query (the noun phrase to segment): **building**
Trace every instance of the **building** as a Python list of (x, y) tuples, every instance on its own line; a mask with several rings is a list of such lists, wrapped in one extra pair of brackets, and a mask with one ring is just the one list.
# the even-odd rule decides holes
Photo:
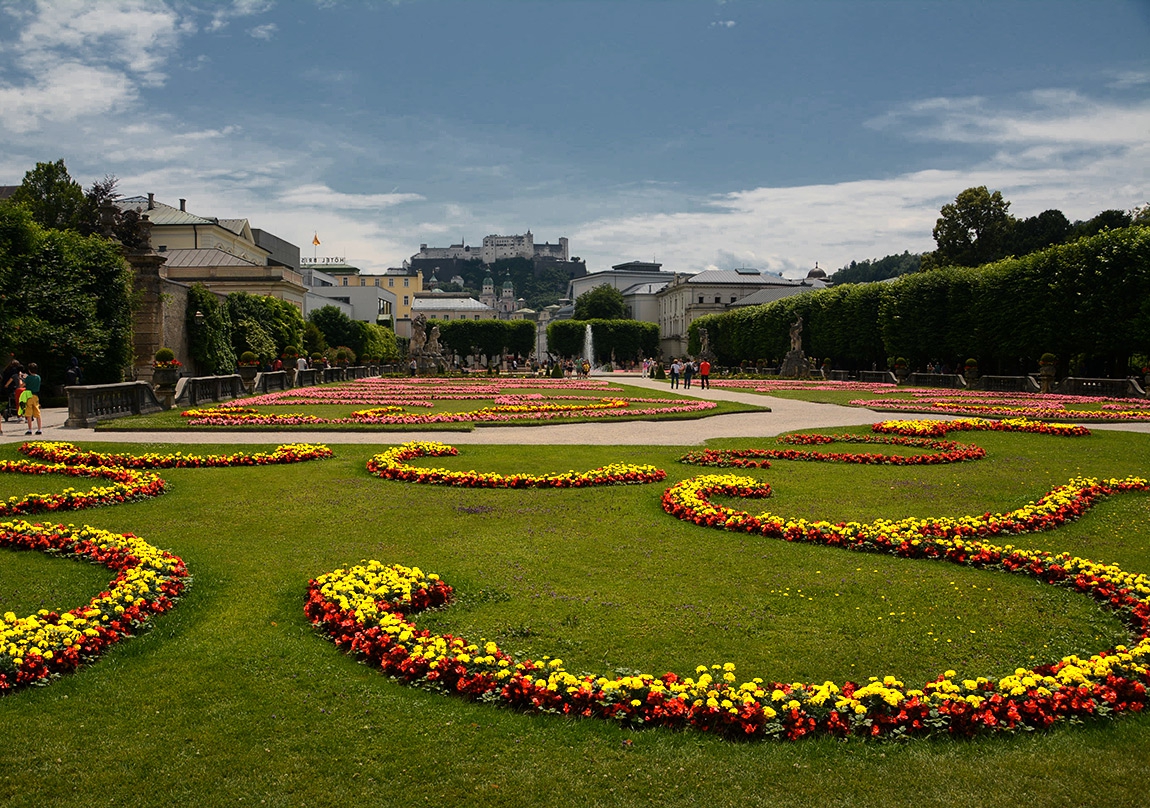
[[(162, 277), (187, 284), (201, 283), (211, 290), (224, 295), (239, 292), (271, 296), (291, 303), (303, 311), (306, 289), (297, 267), (287, 263), (299, 252), (297, 247), (264, 231), (253, 230), (246, 218), (222, 219), (187, 212), (185, 199), (180, 199), (178, 208), (156, 201), (152, 193), (143, 196), (121, 198), (116, 203), (122, 210), (135, 209), (150, 222), (150, 243), (152, 250), (165, 258), (160, 270)], [(256, 232), (267, 246), (258, 244)]]
[(676, 273), (661, 271), (662, 263), (632, 261), (612, 266), (610, 270), (601, 271), (574, 278), (569, 282), (567, 298), (573, 301), (586, 292), (601, 285), (609, 285), (623, 293), (631, 318), (658, 323), (657, 306), (651, 297), (676, 277)]
[[(352, 319), (384, 326), (395, 329), (395, 294), (377, 283), (347, 284), (342, 282), (354, 275), (339, 276), (320, 270), (313, 264), (304, 269), (303, 275), (308, 288), (305, 304), (305, 316), (317, 309), (327, 305), (335, 305)], [(379, 280), (380, 276), (358, 276), (357, 279)]]
[(464, 293), (422, 292), (415, 296), (412, 307), (412, 317), (422, 313), (428, 320), (441, 320), (443, 321), (496, 319), (495, 310)]
[(482, 290), (479, 299), (481, 303), (494, 311), (496, 319), (523, 319), (514, 317), (515, 311), (523, 306), (524, 300), (515, 298), (513, 283), (508, 275), (497, 293), (492, 275), (488, 273), (484, 278)]
[[(665, 356), (683, 355), (687, 352), (688, 328), (692, 321), (703, 315), (725, 311), (757, 295), (771, 301), (817, 288), (813, 282), (787, 279), (778, 274), (747, 268), (730, 270), (707, 270), (691, 275), (677, 275), (655, 295), (659, 305), (660, 346)], [(819, 280), (819, 288), (826, 285)]]

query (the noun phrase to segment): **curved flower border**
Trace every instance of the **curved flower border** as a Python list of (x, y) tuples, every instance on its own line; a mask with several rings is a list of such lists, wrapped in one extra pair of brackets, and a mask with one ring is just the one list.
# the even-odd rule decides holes
[(109, 482), (105, 485), (99, 485), (83, 493), (69, 487), (59, 494), (30, 493), (22, 497), (13, 497), (0, 504), (0, 517), (89, 508), (126, 502), (161, 495), (165, 490), (165, 481), (156, 475), (145, 471), (115, 467), (99, 468), (66, 465), (61, 463), (46, 464), (29, 461), (0, 461), (0, 472), (36, 475), (59, 474), (75, 477), (98, 478)]
[(1089, 428), (1079, 425), (1038, 421), (1025, 418), (1007, 418), (996, 420), (974, 418), (970, 419), (940, 420), (928, 419), (902, 420), (891, 420), (879, 422), (871, 426), (874, 432), (881, 433), (925, 437), (942, 437), (953, 431), (990, 431), (1019, 432), (1071, 437), (1082, 437), (1091, 435)]
[(186, 565), (180, 558), (159, 549), (131, 534), (118, 534), (96, 528), (38, 524), (20, 521), (0, 523), (0, 546), (41, 551), (91, 561), (117, 573), (107, 588), (84, 606), (60, 614), (46, 609), (23, 619), (8, 611), (0, 620), (0, 695), (29, 684), (39, 684), (95, 660), (107, 647), (138, 632), (151, 616), (170, 610), (189, 581)]
[(24, 443), (18, 450), (25, 455), (71, 466), (94, 467), (113, 467), (143, 469), (168, 468), (198, 468), (265, 465), (293, 463), (333, 457), (332, 450), (326, 446), (314, 444), (282, 444), (270, 453), (259, 452), (253, 453), (238, 452), (226, 455), (197, 455), (178, 452), (170, 454), (150, 453), (138, 455), (103, 453), (83, 450), (69, 442), (34, 441)]
[(822, 445), (834, 443), (897, 445), (934, 450), (928, 453), (905, 456), (868, 453), (823, 452), (797, 449), (757, 449), (729, 450), (707, 449), (687, 453), (679, 458), (679, 462), (692, 465), (720, 467), (770, 468), (770, 459), (897, 465), (927, 465), (970, 461), (985, 457), (985, 450), (977, 446), (930, 438), (870, 435), (829, 435), (797, 433), (778, 437), (778, 443), (805, 445)]
[(1029, 670), (1022, 668), (996, 682), (984, 677), (956, 681), (952, 670), (914, 690), (892, 675), (860, 684), (767, 683), (759, 677), (737, 685), (733, 664), (697, 667), (695, 677), (636, 675), (613, 678), (570, 674), (560, 658), (517, 661), (492, 642), (470, 643), (461, 638), (419, 630), (406, 615), (451, 601), (452, 590), (434, 574), (373, 561), (318, 577), (309, 583), (304, 614), (339, 647), (403, 682), (530, 711), (610, 719), (632, 726), (690, 727), (728, 737), (794, 739), (815, 735), (881, 738), (936, 735), (967, 736), (992, 732), (1047, 728), (1059, 721), (1140, 711), (1147, 707), (1150, 678), (1150, 579), (1081, 558), (993, 545), (972, 537), (1052, 528), (1080, 515), (1100, 498), (1121, 491), (1150, 491), (1145, 479), (1106, 480), (1078, 479), (1011, 513), (953, 520), (910, 520), (844, 525), (782, 521), (768, 515), (756, 517), (709, 503), (710, 495), (766, 496), (770, 487), (746, 477), (703, 476), (671, 487), (664, 495), (664, 507), (674, 515), (703, 525), (908, 557), (939, 559), (979, 568), (1021, 573), (1087, 594), (1120, 617), (1139, 640), (1133, 648), (1121, 646), (1083, 660), (1075, 655)]
[(384, 479), (418, 483), (487, 488), (570, 488), (608, 485), (639, 484), (662, 481), (666, 476), (665, 470), (649, 465), (613, 464), (584, 472), (571, 471), (545, 475), (484, 473), (473, 471), (452, 471), (444, 469), (425, 469), (407, 465), (408, 461), (422, 457), (458, 456), (457, 448), (442, 443), (426, 441), (414, 441), (406, 443), (374, 456), (366, 463), (369, 472)]

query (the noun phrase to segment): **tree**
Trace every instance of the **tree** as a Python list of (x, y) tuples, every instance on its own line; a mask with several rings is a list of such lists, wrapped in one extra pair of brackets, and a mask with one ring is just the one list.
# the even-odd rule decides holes
[(1072, 229), (1070, 222), (1060, 210), (1052, 209), (1043, 212), (1037, 216), (1017, 221), (1014, 225), (1006, 252), (1019, 257), (1062, 243), (1070, 236)]
[(602, 319), (606, 320), (617, 319), (627, 319), (626, 307), (622, 293), (617, 289), (607, 284), (601, 284), (580, 295), (576, 300), (574, 310), (574, 320), (581, 320)]
[(1000, 191), (991, 192), (984, 186), (962, 190), (954, 202), (943, 206), (933, 232), (938, 249), (923, 256), (923, 269), (932, 269), (948, 265), (974, 267), (1003, 258), (1014, 220), (1008, 212), (1010, 203), (1004, 200)]
[(79, 230), (86, 213), (86, 200), (81, 186), (71, 178), (62, 158), (54, 163), (37, 163), (35, 168), (26, 173), (22, 183), (8, 200), (10, 204), (22, 205), (31, 213), (33, 220), (43, 228), (63, 230)]
[(236, 354), (232, 348), (231, 322), (226, 305), (203, 284), (196, 283), (189, 288), (186, 313), (186, 321), (189, 338), (189, 353), (197, 365), (197, 370), (208, 375), (233, 372), (236, 366)]
[(23, 362), (35, 361), (40, 365), (41, 375), (48, 384), (61, 383), (70, 357), (78, 357), (91, 382), (119, 382), (125, 368), (132, 364), (132, 273), (115, 246), (105, 239), (80, 236), (77, 232), (43, 228), (33, 220), (32, 212), (22, 205), (4, 205), (0, 207), (0, 317), (5, 325), (0, 331), (0, 347), (17, 355)]
[(308, 321), (314, 324), (322, 332), (324, 340), (328, 346), (347, 346), (358, 354), (362, 353), (365, 334), (362, 328), (363, 324), (353, 320), (336, 306), (332, 305), (326, 305), (311, 312), (308, 317)]

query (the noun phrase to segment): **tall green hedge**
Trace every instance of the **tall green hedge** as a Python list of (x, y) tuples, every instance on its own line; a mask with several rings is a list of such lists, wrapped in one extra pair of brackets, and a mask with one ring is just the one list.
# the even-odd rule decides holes
[(657, 324), (634, 320), (617, 320), (592, 319), (588, 320), (559, 320), (548, 325), (548, 344), (552, 354), (567, 357), (583, 356), (587, 324), (591, 325), (595, 356), (591, 359), (596, 365), (611, 361), (613, 351), (616, 362), (628, 361), (657, 355), (659, 333)]
[(790, 297), (775, 303), (701, 317), (690, 325), (691, 344), (698, 346), (698, 328), (705, 327), (720, 364), (736, 365), (745, 360), (779, 360), (789, 349), (789, 327), (800, 314), (804, 317), (803, 347), (808, 356), (831, 359), (836, 366), (851, 370), (886, 367), (890, 356), (905, 356), (913, 368), (934, 360), (958, 368), (967, 357), (977, 357), (983, 374), (1033, 372), (1042, 353), (1055, 352), (1065, 373), (1073, 361), (1077, 371), (1097, 375), (1124, 376), (1130, 355), (1150, 353), (1150, 227), (1132, 227), (1108, 231), (1076, 242), (974, 268), (952, 267), (907, 275), (888, 283), (852, 284)]

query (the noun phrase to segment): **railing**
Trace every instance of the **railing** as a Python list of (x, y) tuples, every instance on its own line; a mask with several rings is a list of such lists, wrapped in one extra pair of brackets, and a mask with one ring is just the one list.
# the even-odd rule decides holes
[(980, 390), (995, 392), (1040, 392), (1041, 388), (1031, 376), (1010, 376), (985, 375), (980, 376), (975, 386)]
[(193, 406), (206, 401), (218, 401), (234, 399), (247, 395), (241, 377), (237, 374), (223, 376), (188, 377), (183, 380), (183, 386), (175, 399), (175, 403), (184, 406)]
[(260, 373), (255, 379), (254, 388), (254, 392), (265, 393), (275, 390), (286, 390), (291, 388), (288, 372), (284, 371), (269, 371)]
[(866, 383), (897, 384), (897, 379), (894, 374), (889, 371), (861, 371), (859, 374), (859, 380)]
[(322, 383), (331, 383), (346, 380), (346, 368), (339, 367), (322, 368)]
[(850, 372), (845, 370), (829, 370), (828, 375), (829, 379), (835, 381), (850, 381)]
[(95, 426), (98, 422), (127, 416), (158, 412), (164, 409), (150, 385), (142, 381), (95, 385), (73, 385), (65, 388), (68, 399), (68, 417), (63, 425), (67, 428), (87, 428)]
[(1116, 397), (1140, 397), (1145, 395), (1135, 380), (1127, 378), (1121, 379), (1066, 377), (1058, 387), (1058, 392), (1063, 394), (1093, 396)]
[(946, 388), (953, 389), (966, 387), (966, 382), (962, 375), (954, 374), (930, 373), (917, 373), (911, 373), (909, 379), (911, 384), (917, 386), (937, 388)]

